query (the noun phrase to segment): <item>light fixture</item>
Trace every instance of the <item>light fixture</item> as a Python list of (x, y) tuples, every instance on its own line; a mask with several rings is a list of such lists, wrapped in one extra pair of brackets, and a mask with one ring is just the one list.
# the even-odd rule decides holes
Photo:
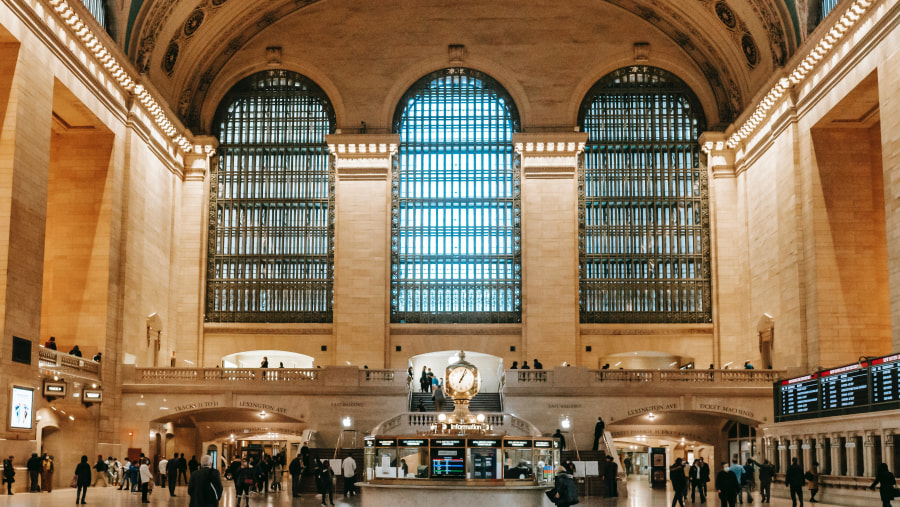
[(441, 412), (438, 416), (438, 420), (442, 422), (443, 422), (447, 419), (446, 414), (442, 413)]
[(656, 417), (657, 416), (653, 413), (651, 411), (649, 414), (648, 412), (647, 418), (651, 420), (651, 421), (655, 419)]
[(568, 430), (571, 426), (571, 422), (568, 416), (564, 416), (560, 421), (560, 424), (562, 428)]
[(264, 418), (268, 416), (268, 414), (263, 410), (257, 415), (261, 418)]
[(476, 416), (476, 420), (480, 423), (484, 422), (485, 418), (484, 414), (479, 414)]
[(352, 425), (352, 420), (349, 416), (345, 416), (342, 420), (342, 426), (345, 428), (350, 428)]

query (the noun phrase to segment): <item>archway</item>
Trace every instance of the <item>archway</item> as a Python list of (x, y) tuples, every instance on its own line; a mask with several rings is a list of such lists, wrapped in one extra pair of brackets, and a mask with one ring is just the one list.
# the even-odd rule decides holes
[(299, 369), (303, 369), (314, 368), (315, 358), (302, 354), (292, 352), (275, 350), (255, 350), (251, 351), (246, 351), (230, 354), (222, 357), (222, 365), (226, 368), (259, 368), (265, 357), (267, 359), (269, 368), (279, 368), (282, 364), (284, 368)]

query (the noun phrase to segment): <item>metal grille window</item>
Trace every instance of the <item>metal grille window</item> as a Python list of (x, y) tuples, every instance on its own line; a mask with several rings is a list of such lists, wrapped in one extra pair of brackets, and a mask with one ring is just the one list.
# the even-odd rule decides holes
[(452, 68), (432, 73), (415, 84), (402, 99), (395, 114), (394, 128), (401, 138), (397, 166), (393, 172), (392, 205), (392, 250), (391, 321), (413, 323), (508, 323), (521, 321), (520, 188), (518, 160), (512, 144), (512, 134), (519, 129), (518, 113), (507, 92), (489, 76), (468, 69)]
[(839, 0), (820, 0), (820, 19), (824, 19), (836, 6), (839, 2)]
[(322, 90), (305, 76), (282, 70), (273, 70), (253, 75), (238, 83), (223, 100), (217, 113), (215, 126), (219, 140), (219, 166), (211, 179), (207, 320), (214, 322), (332, 322), (334, 223), (334, 174), (324, 137), (333, 131), (335, 121), (332, 106)]
[(105, 31), (108, 30), (107, 17), (106, 0), (80, 0)]
[(693, 92), (676, 76), (657, 68), (637, 66), (621, 69), (600, 80), (585, 97), (580, 112), (580, 125), (589, 136), (580, 177), (581, 218), (580, 249), (580, 299), (581, 321), (586, 323), (711, 323), (708, 197), (706, 174), (700, 166), (698, 137), (704, 126), (704, 115)]

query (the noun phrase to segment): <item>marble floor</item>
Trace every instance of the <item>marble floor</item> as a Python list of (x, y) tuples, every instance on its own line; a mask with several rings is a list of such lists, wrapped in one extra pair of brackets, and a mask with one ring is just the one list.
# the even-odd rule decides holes
[[(628, 482), (628, 498), (609, 499), (590, 497), (582, 498), (579, 507), (632, 507), (671, 506), (672, 490), (650, 489), (646, 480), (633, 479)], [(47, 507), (74, 504), (75, 489), (64, 488), (55, 490), (51, 493), (19, 493), (12, 496), (0, 495), (0, 506), (30, 506)], [(90, 488), (87, 494), (86, 501), (87, 505), (108, 507), (133, 506), (143, 505), (139, 494), (120, 491), (112, 487), (106, 488)], [(261, 495), (251, 494), (250, 506), (281, 506), (320, 505), (321, 500), (315, 495), (304, 495), (300, 498), (292, 498), (288, 491)], [(174, 498), (170, 497), (167, 490), (157, 488), (150, 496), (150, 506), (189, 507), (189, 498), (186, 493), (186, 487), (178, 487)], [(790, 499), (773, 498), (771, 503), (767, 504), (760, 503), (758, 494), (754, 494), (753, 506), (791, 507)], [(229, 481), (220, 507), (236, 507), (233, 485)], [(360, 497), (345, 499), (339, 495), (335, 495), (334, 502), (337, 507), (361, 506)], [(720, 507), (719, 499), (711, 499), (705, 504), (692, 504), (687, 501), (686, 506), (692, 505), (708, 507)], [(872, 506), (880, 505), (877, 494), (872, 492)], [(822, 503), (812, 504), (806, 502), (807, 506), (815, 505), (823, 507), (831, 507), (835, 504)], [(431, 506), (411, 505), (408, 507), (429, 507)], [(475, 502), (469, 507), (478, 507)], [(544, 501), (546, 506), (552, 507), (548, 502)]]

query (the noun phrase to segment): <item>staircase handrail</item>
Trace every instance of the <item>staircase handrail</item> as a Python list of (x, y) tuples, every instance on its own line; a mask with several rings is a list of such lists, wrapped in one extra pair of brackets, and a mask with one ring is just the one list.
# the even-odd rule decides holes
[[(611, 433), (608, 431), (604, 431), (603, 438), (603, 444), (605, 448), (607, 456), (611, 456), (616, 464), (617, 466), (617, 480), (627, 481), (627, 475), (616, 449)], [(627, 487), (617, 489), (619, 494), (619, 495), (627, 497)]]

